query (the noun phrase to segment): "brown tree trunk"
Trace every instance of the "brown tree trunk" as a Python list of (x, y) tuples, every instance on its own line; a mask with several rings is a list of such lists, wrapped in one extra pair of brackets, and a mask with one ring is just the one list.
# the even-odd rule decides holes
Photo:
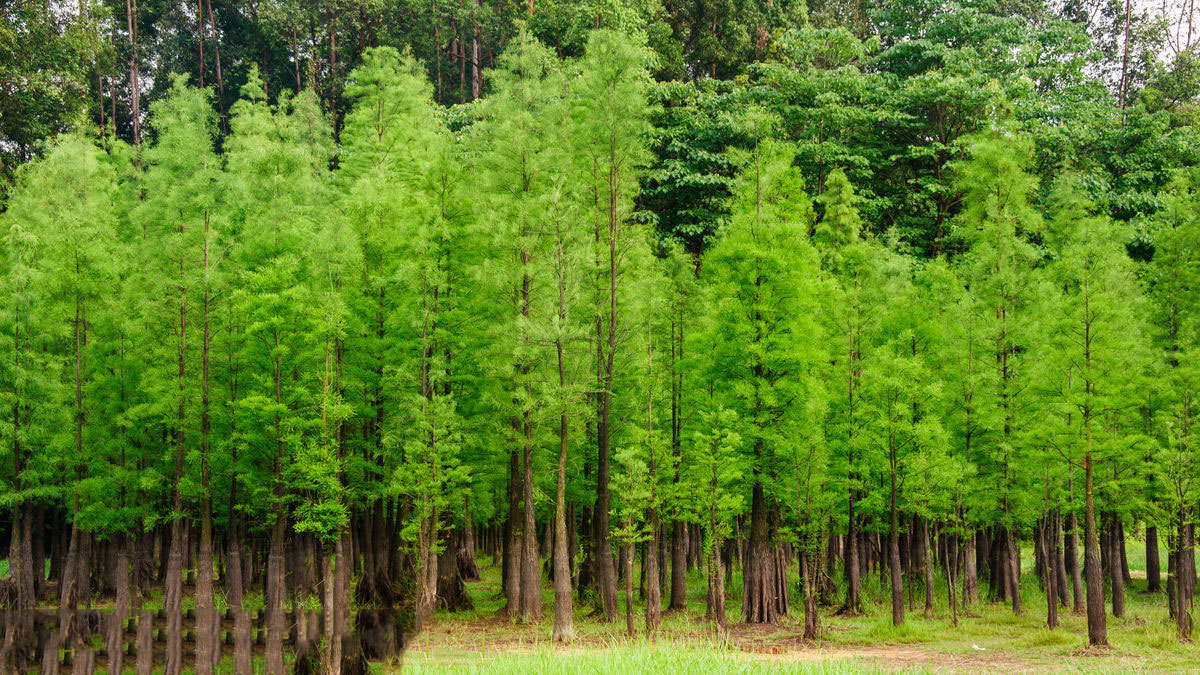
[(747, 623), (775, 623), (781, 610), (777, 586), (777, 559), (769, 534), (769, 517), (764, 488), (760, 480), (756, 480), (752, 492), (750, 536), (744, 567), (743, 618)]
[(506, 601), (506, 613), (512, 620), (520, 617), (522, 541), (519, 524), (522, 518), (521, 507), (521, 475), (518, 454), (515, 448), (510, 454), (508, 493), (508, 512), (505, 524), (505, 533), (502, 571)]
[(978, 572), (976, 556), (976, 543), (981, 533), (977, 531), (968, 532), (964, 540), (963, 555), (963, 586), (962, 603), (965, 609), (977, 605), (979, 601), (978, 590)]
[(1010, 591), (1013, 613), (1021, 614), (1020, 583), (1020, 545), (1017, 533), (1009, 528), (1006, 538), (1006, 551), (1002, 552), (1001, 560), (1008, 574), (1009, 581), (1008, 586)]
[(1113, 513), (1111, 523), (1112, 532), (1109, 538), (1111, 547), (1110, 560), (1110, 567), (1111, 597), (1113, 616), (1119, 618), (1124, 616), (1125, 610), (1124, 576), (1121, 555), (1121, 541), (1119, 535), (1120, 527), (1118, 514)]
[(895, 466), (890, 475), (889, 518), (889, 557), (892, 622), (895, 627), (904, 624), (904, 593), (900, 551), (899, 520), (897, 505), (897, 490)]
[(265, 650), (265, 667), (267, 675), (284, 675), (283, 647), (284, 635), (286, 631), (284, 609), (284, 564), (284, 538), (286, 534), (286, 526), (285, 517), (282, 512), (277, 512), (271, 534), (267, 564), (266, 595), (267, 635)]
[[(536, 622), (542, 618), (541, 594), (540, 559), (538, 547), (536, 517), (533, 484), (533, 430), (532, 411), (527, 408), (524, 413), (523, 428), (524, 434), (522, 487), (524, 499), (521, 557), (520, 604), (520, 619), (525, 622)], [(531, 395), (531, 391), (527, 391), (527, 395)]]
[(934, 606), (933, 602), (934, 596), (934, 580), (933, 567), (934, 563), (931, 553), (930, 531), (928, 519), (922, 518), (922, 530), (923, 566), (925, 585), (925, 602), (924, 611), (927, 616), (931, 616), (933, 612)]
[(1161, 591), (1161, 579), (1158, 536), (1156, 526), (1147, 525), (1145, 540), (1145, 555), (1147, 582), (1147, 591), (1151, 593)]
[(138, 615), (137, 632), (137, 648), (136, 671), (138, 675), (151, 675), (154, 671), (154, 651), (153, 612), (149, 610), (141, 610)]
[[(1085, 522), (1084, 547), (1086, 582), (1086, 598), (1089, 644), (1094, 645), (1107, 645), (1107, 638), (1100, 556), (1095, 515), (1093, 465), (1090, 448), (1084, 458), (1085, 474)], [(1090, 444), (1090, 428), (1088, 440)]]
[(671, 569), (670, 578), (671, 582), (670, 603), (670, 610), (687, 610), (686, 583), (686, 550), (684, 546), (685, 522), (675, 519), (672, 523), (672, 532), (670, 549), (671, 553)]
[(849, 496), (847, 533), (845, 545), (844, 564), (844, 569), (847, 582), (847, 593), (846, 600), (843, 610), (852, 614), (861, 612), (860, 587), (860, 580), (858, 534), (855, 509), (855, 492), (852, 488)]
[[(566, 510), (566, 463), (568, 451), (568, 412), (565, 405), (559, 416), (559, 451), (557, 473), (554, 526), (555, 531), (553, 557), (554, 613), (553, 641), (559, 643), (569, 643), (574, 639), (571, 577), (567, 545), (568, 540)], [(557, 345), (560, 385), (565, 384), (565, 367), (563, 350), (561, 342)]]
[(633, 615), (633, 574), (634, 544), (631, 542), (624, 545), (625, 558), (624, 572), (627, 634), (632, 638), (636, 633)]
[(1053, 524), (1054, 515), (1051, 511), (1044, 516), (1042, 526), (1040, 530), (1041, 546), (1046, 559), (1044, 566), (1044, 581), (1047, 597), (1047, 627), (1053, 629), (1057, 626), (1058, 594), (1057, 584), (1058, 580), (1057, 567), (1054, 561), (1058, 554), (1055, 544), (1055, 534)]

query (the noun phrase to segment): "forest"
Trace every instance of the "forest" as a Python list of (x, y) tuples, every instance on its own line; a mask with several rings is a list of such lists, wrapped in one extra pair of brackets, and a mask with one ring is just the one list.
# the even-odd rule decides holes
[(355, 673), (463, 669), (469, 672), (758, 672), (824, 648), (848, 658), (830, 667), (1005, 669), (1193, 667), (1200, 473), (1200, 40), (1191, 3), (1120, 0), (424, 0), (79, 0), (17, 0), (0, 7), (0, 531), (0, 671), (7, 673)]

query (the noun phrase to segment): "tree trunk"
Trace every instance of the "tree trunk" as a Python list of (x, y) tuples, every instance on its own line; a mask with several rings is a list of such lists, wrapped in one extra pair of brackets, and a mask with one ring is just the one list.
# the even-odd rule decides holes
[(904, 593), (900, 551), (899, 520), (897, 505), (897, 488), (894, 463), (890, 476), (889, 511), (889, 558), (892, 622), (895, 627), (904, 624)]
[[(567, 545), (568, 540), (566, 510), (566, 469), (568, 449), (568, 430), (569, 416), (565, 405), (559, 416), (559, 451), (557, 473), (554, 526), (555, 531), (553, 557), (554, 621), (552, 640), (558, 643), (570, 643), (573, 639), (573, 614), (571, 577)], [(565, 367), (561, 341), (558, 345), (560, 385), (565, 381)]]
[(685, 529), (683, 521), (672, 520), (671, 553), (671, 575), (670, 610), (687, 610), (686, 583), (686, 552), (684, 538)]
[(651, 632), (657, 629), (661, 621), (661, 589), (659, 583), (659, 528), (657, 508), (651, 507), (650, 522), (651, 539), (645, 543), (644, 568), (643, 572), (646, 580), (646, 630)]
[(1145, 540), (1145, 555), (1147, 582), (1147, 591), (1151, 593), (1161, 591), (1161, 578), (1157, 530), (1155, 526), (1147, 525)]
[(628, 636), (633, 637), (636, 633), (633, 615), (633, 574), (634, 544), (630, 542), (624, 545), (624, 558), (625, 562), (624, 571), (626, 614), (626, 625)]
[(1014, 530), (1009, 529), (1006, 538), (1006, 548), (1007, 556), (1002, 555), (1001, 560), (1006, 566), (1009, 577), (1009, 584), (1013, 613), (1021, 614), (1020, 585), (1020, 545), (1017, 534)]
[(933, 566), (934, 562), (932, 558), (931, 551), (930, 532), (929, 523), (927, 519), (922, 518), (922, 535), (923, 557), (923, 565), (925, 581), (925, 605), (924, 609), (926, 616), (931, 616), (934, 608), (933, 602), (934, 596), (934, 583)]
[(1103, 588), (1095, 512), (1093, 477), (1093, 463), (1090, 449), (1084, 459), (1085, 473), (1085, 524), (1084, 547), (1086, 582), (1086, 599), (1089, 645), (1107, 645), (1106, 621), (1104, 605)]
[(979, 601), (978, 590), (978, 572), (976, 554), (976, 542), (981, 535), (979, 531), (967, 533), (963, 550), (963, 586), (962, 603), (965, 609), (977, 605)]
[(1046, 561), (1044, 565), (1044, 581), (1047, 598), (1047, 626), (1052, 630), (1056, 627), (1058, 622), (1057, 611), (1058, 607), (1057, 566), (1054, 561), (1057, 556), (1056, 546), (1054, 544), (1055, 536), (1053, 524), (1054, 513), (1047, 513), (1043, 519), (1043, 524), (1040, 530), (1041, 545)]
[(523, 473), (522, 485), (524, 498), (522, 547), (521, 552), (520, 619), (524, 622), (535, 622), (540, 620), (542, 616), (541, 597), (540, 558), (538, 547), (533, 485), (533, 430), (532, 411), (527, 408), (524, 414), (523, 428), (524, 432)]
[(282, 512), (277, 512), (271, 534), (267, 565), (267, 575), (265, 592), (267, 623), (267, 636), (265, 648), (265, 668), (267, 675), (284, 675), (283, 644), (286, 629), (284, 611), (284, 538), (286, 534), (286, 526), (285, 517)]
[(847, 535), (845, 544), (844, 569), (847, 582), (847, 593), (846, 602), (843, 609), (850, 614), (861, 612), (859, 559), (858, 536), (855, 509), (855, 493), (852, 488), (849, 495)]
[(165, 580), (164, 605), (167, 621), (167, 640), (165, 670), (165, 675), (180, 675), (182, 668), (183, 649), (182, 644), (182, 623), (183, 525), (181, 517), (176, 517), (170, 524), (171, 538), (168, 555)]
[(904, 614), (905, 610), (904, 601), (903, 574), (901, 563), (900, 546), (898, 531), (898, 516), (896, 507), (894, 490), (896, 477), (892, 477), (893, 490), (890, 501), (889, 546), (889, 556), (892, 622), (894, 626), (901, 626), (904, 622)]
[(748, 623), (775, 623), (781, 610), (777, 590), (777, 558), (770, 539), (766, 499), (762, 482), (756, 479), (752, 493), (750, 536), (743, 571), (744, 582), (743, 603), (743, 619)]
[(1119, 618), (1124, 616), (1125, 608), (1124, 577), (1121, 552), (1121, 545), (1119, 516), (1115, 512), (1112, 516), (1112, 533), (1109, 538), (1111, 543), (1110, 564), (1111, 597), (1113, 616)]
[(505, 524), (505, 536), (503, 558), (503, 578), (506, 601), (506, 612), (510, 619), (517, 619), (520, 615), (521, 594), (522, 544), (519, 525), (522, 518), (521, 507), (521, 481), (520, 462), (516, 448), (510, 454), (508, 497), (508, 512)]

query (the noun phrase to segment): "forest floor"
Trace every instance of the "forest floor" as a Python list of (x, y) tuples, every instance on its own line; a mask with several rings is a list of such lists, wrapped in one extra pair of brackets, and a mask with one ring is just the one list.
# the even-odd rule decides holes
[(839, 616), (830, 608), (822, 608), (820, 640), (802, 641), (802, 607), (794, 597), (791, 614), (773, 626), (753, 626), (740, 622), (740, 579), (735, 576), (729, 603), (730, 635), (724, 644), (715, 643), (705, 617), (702, 574), (689, 575), (689, 612), (665, 612), (662, 627), (652, 636), (645, 636), (641, 602), (635, 602), (636, 638), (626, 636), (624, 616), (610, 624), (591, 614), (591, 608), (577, 601), (574, 622), (576, 641), (566, 648), (550, 644), (554, 599), (548, 585), (544, 592), (544, 619), (537, 624), (517, 625), (503, 617), (498, 566), (481, 566), (482, 580), (467, 585), (476, 609), (453, 614), (439, 611), (433, 626), (410, 640), (402, 662), (381, 668), (383, 673), (406, 672), (532, 673), (618, 672), (701, 673), (815, 672), (822, 673), (918, 671), (923, 672), (1156, 672), (1200, 669), (1200, 645), (1180, 643), (1167, 616), (1164, 594), (1146, 594), (1142, 547), (1132, 540), (1128, 548), (1133, 585), (1128, 591), (1125, 618), (1108, 617), (1109, 648), (1088, 649), (1085, 618), (1060, 609), (1058, 629), (1047, 630), (1045, 596), (1034, 578), (1031, 559), (1023, 571), (1022, 614), (1014, 615), (1010, 605), (990, 602), (975, 608), (953, 625), (942, 579), (932, 615), (924, 615), (924, 589), (915, 589), (904, 627), (892, 627), (885, 586), (874, 572), (864, 579), (866, 614), (853, 617)]

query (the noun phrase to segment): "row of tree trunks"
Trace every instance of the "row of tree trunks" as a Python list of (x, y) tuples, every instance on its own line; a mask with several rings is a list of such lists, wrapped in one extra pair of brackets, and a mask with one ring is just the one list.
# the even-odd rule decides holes
[[(13, 598), (0, 626), (0, 671), (12, 672), (38, 664), (48, 672), (59, 672), (56, 656), (60, 649), (74, 655), (75, 667), (91, 661), (101, 668), (164, 672), (170, 669), (210, 671), (231, 646), (235, 673), (251, 673), (253, 658), (265, 658), (268, 672), (283, 672), (284, 645), (294, 646), (298, 670), (337, 672), (334, 666), (365, 652), (362, 634), (348, 634), (351, 578), (365, 569), (365, 549), (376, 544), (368, 537), (354, 537), (354, 524), (335, 541), (322, 544), (311, 536), (296, 533), (285, 518), (277, 521), (268, 537), (246, 535), (235, 517), (232, 530), (206, 540), (199, 524), (180, 519), (139, 536), (119, 536), (103, 540), (52, 515), (36, 528), (38, 508), (29, 505), (28, 529), (23, 516), (9, 540), (19, 551), (11, 573), (27, 587), (30, 583), (55, 597)], [(49, 547), (51, 573), (39, 583), (32, 569), (19, 568), (22, 556), (31, 561), (35, 529), (46, 539), (66, 541)], [(377, 624), (391, 633), (371, 650), (383, 658), (395, 655), (403, 645), (393, 619), (396, 606), (376, 608)], [(212, 589), (219, 581), (225, 584), (228, 612), (220, 614), (198, 600), (194, 611), (182, 612), (182, 598), (190, 594), (203, 595), (205, 583)], [(447, 546), (460, 552), (449, 578), (461, 588), (462, 569), (475, 566), (463, 530), (448, 528)], [(246, 590), (263, 589), (268, 607), (256, 620), (241, 605)], [(144, 598), (157, 587), (165, 596), (178, 593), (179, 603), (170, 598), (158, 613), (139, 610)], [(52, 619), (39, 619), (31, 606), (43, 600), (58, 601)], [(50, 620), (52, 644), (40, 640), (35, 626)], [(112, 612), (95, 612), (84, 608), (112, 599)], [(307, 598), (318, 598), (324, 611), (314, 615), (307, 611)], [(291, 620), (284, 618), (284, 597), (292, 600)], [(323, 651), (319, 664), (313, 647), (323, 642), (331, 647)], [(460, 592), (457, 607), (470, 607), (470, 598)], [(136, 640), (127, 634), (136, 623)], [(16, 603), (30, 603), (20, 610)]]

